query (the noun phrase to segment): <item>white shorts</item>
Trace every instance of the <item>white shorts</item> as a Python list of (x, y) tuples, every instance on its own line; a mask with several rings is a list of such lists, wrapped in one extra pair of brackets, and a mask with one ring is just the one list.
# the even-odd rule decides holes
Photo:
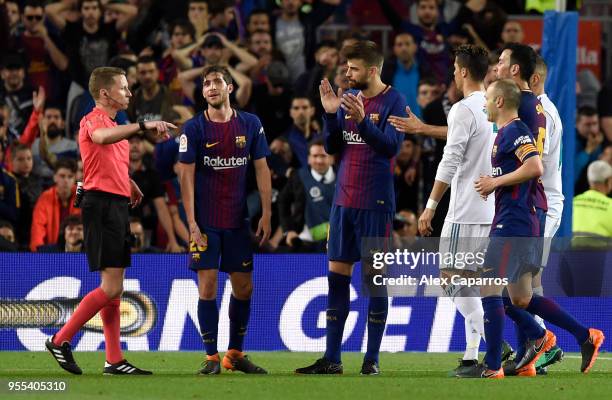
[(542, 257), (542, 267), (546, 267), (549, 257), (552, 240), (560, 226), (560, 218), (550, 217), (552, 216), (547, 215), (545, 225), (543, 246)]
[[(440, 269), (451, 269), (476, 271), (481, 267), (484, 260), (484, 253), (487, 247), (489, 232), (490, 234), (491, 224), (461, 224), (445, 221), (442, 229), (439, 248), (440, 256)], [(477, 261), (479, 256), (482, 256), (481, 262)]]

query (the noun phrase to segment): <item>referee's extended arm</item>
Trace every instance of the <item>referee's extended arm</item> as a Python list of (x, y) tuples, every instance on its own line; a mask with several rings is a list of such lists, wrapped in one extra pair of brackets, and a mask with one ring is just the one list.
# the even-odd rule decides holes
[[(91, 135), (92, 141), (97, 144), (113, 144), (139, 133), (152, 132), (155, 140), (164, 140), (168, 138), (169, 129), (178, 129), (174, 124), (163, 121), (147, 121), (142, 123), (135, 123), (124, 125), (120, 125), (107, 128), (99, 128), (93, 131)], [(142, 130), (141, 124), (146, 129)]]

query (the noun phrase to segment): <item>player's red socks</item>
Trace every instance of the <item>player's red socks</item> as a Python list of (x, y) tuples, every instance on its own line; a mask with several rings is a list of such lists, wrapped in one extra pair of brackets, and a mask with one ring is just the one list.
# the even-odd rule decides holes
[(105, 339), (106, 353), (106, 361), (111, 364), (115, 364), (123, 360), (123, 355), (121, 350), (120, 335), (120, 296), (111, 300), (100, 311), (100, 315), (103, 322), (103, 327)]
[(68, 321), (55, 335), (53, 339), (53, 343), (60, 346), (64, 342), (70, 342), (72, 338), (81, 327), (88, 321), (110, 301), (108, 297), (101, 288), (97, 288), (86, 295), (80, 303)]

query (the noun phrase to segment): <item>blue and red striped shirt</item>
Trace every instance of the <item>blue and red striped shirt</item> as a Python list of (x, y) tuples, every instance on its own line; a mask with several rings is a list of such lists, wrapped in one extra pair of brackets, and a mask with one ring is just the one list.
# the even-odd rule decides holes
[[(536, 178), (515, 185), (498, 187), (495, 191), (495, 214), (491, 228), (492, 236), (514, 237), (519, 236), (539, 236), (539, 222), (536, 215), (537, 190), (543, 184)], [(518, 169), (529, 157), (538, 156), (535, 141), (529, 128), (522, 121), (517, 119), (500, 128), (495, 139), (491, 157), (492, 167), (492, 175), (495, 177), (511, 173)]]
[[(381, 93), (371, 98), (363, 98), (365, 117), (361, 124), (355, 121), (340, 108), (336, 114), (324, 114), (324, 134), (326, 151), (330, 154), (340, 154), (338, 177), (334, 199), (335, 204), (349, 208), (375, 210), (386, 212), (395, 212), (394, 182), (393, 178), (394, 158), (399, 150), (403, 137), (387, 120), (390, 115), (406, 117), (406, 100), (400, 92), (388, 85)], [(348, 92), (358, 96), (359, 91), (349, 90)]]
[(234, 111), (234, 116), (227, 122), (221, 123), (210, 121), (203, 112), (189, 120), (184, 126), (183, 133), (179, 140), (179, 161), (185, 163), (196, 163), (195, 174), (194, 200), (195, 216), (199, 226), (223, 229), (233, 229), (243, 227), (247, 216), (246, 198), (247, 182), (247, 169), (250, 161), (267, 157), (270, 153), (263, 127), (258, 117), (250, 113)]
[[(521, 93), (521, 102), (518, 111), (518, 116), (530, 130), (536, 144), (536, 148), (540, 157), (542, 158), (544, 147), (544, 143), (546, 135), (546, 119), (543, 107), (539, 99), (530, 90), (523, 90)], [(542, 183), (540, 178), (538, 178), (539, 184), (536, 193), (536, 198), (535, 207), (545, 211), (548, 209), (546, 197)]]

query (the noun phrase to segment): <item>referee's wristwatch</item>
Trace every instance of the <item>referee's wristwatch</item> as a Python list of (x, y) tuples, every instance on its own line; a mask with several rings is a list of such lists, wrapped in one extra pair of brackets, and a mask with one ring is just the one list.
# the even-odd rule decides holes
[(138, 134), (143, 135), (146, 133), (145, 119), (143, 117), (139, 117), (137, 121), (139, 125), (140, 130), (138, 133)]

